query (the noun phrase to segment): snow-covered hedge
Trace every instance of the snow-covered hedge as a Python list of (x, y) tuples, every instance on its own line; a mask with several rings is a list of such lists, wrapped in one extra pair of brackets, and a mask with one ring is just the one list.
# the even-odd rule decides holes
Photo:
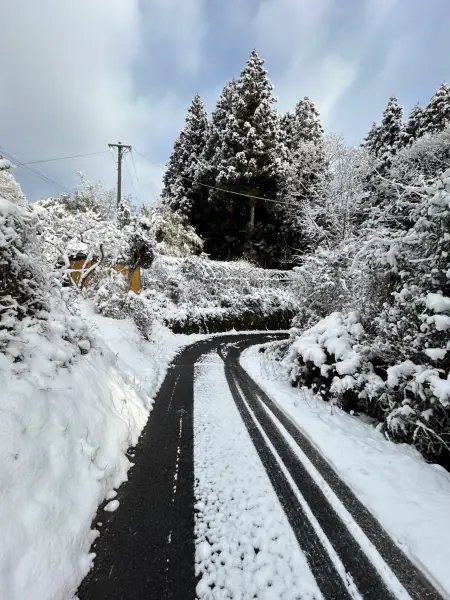
[(159, 319), (178, 332), (220, 331), (232, 328), (247, 328), (266, 327), (277, 328), (277, 318), (281, 328), (288, 326), (293, 315), (299, 308), (298, 294), (292, 285), (291, 273), (287, 272), (264, 270), (244, 261), (232, 262), (224, 262), (212, 261), (202, 256), (193, 256), (183, 259), (160, 256), (154, 260), (151, 268), (143, 273), (143, 290), (141, 297), (145, 299), (150, 311)]

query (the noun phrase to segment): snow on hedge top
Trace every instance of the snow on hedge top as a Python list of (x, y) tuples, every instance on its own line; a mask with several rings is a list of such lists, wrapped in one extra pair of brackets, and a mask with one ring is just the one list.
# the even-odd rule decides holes
[(429, 309), (437, 313), (450, 312), (450, 298), (447, 297), (440, 294), (434, 293), (428, 293), (426, 304)]
[(2, 158), (0, 158), (0, 170), (7, 169), (9, 169), (12, 165), (10, 161), (6, 159)]
[[(338, 312), (334, 312), (300, 335), (293, 344), (292, 351), (297, 355), (301, 356), (304, 362), (311, 361), (319, 368), (327, 362), (327, 353), (335, 357), (336, 361), (336, 370), (340, 375), (351, 374), (355, 372), (360, 364), (361, 358), (358, 352), (354, 351), (354, 346), (360, 341), (364, 333), (363, 327), (359, 321), (359, 314), (353, 311), (347, 315)], [(290, 360), (296, 357), (290, 353)]]

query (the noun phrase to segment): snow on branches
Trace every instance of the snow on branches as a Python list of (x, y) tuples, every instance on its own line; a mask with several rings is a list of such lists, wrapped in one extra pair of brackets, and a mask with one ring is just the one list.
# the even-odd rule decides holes
[[(312, 387), (345, 408), (364, 411), (377, 418), (382, 429), (389, 438), (414, 444), (426, 457), (450, 461), (450, 177), (447, 129), (433, 136), (425, 134), (409, 146), (398, 151), (390, 160), (390, 167), (373, 185), (371, 193), (364, 192), (364, 179), (350, 177), (334, 183), (338, 205), (347, 202), (345, 192), (348, 183), (351, 210), (347, 234), (343, 235), (338, 221), (329, 225), (333, 235), (323, 235), (318, 248), (303, 257), (301, 266), (295, 269), (297, 287), (302, 307), (295, 318), (290, 343), (276, 344), (267, 352), (279, 361), (294, 383)], [(347, 346), (347, 358), (354, 357), (352, 372), (344, 372), (339, 365), (342, 360), (332, 342), (337, 336)], [(311, 220), (316, 228), (320, 226), (319, 214), (311, 214)], [(353, 336), (357, 309), (357, 327), (362, 336)]]

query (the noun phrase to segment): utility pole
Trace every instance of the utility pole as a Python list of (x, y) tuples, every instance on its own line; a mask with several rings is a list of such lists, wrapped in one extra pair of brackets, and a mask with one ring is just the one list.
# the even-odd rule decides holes
[(117, 160), (118, 158), (117, 179), (117, 207), (118, 209), (120, 204), (121, 198), (121, 194), (122, 172), (122, 158), (125, 151), (132, 151), (132, 145), (123, 145), (120, 141), (116, 144), (108, 144), (110, 148), (118, 148), (118, 155)]

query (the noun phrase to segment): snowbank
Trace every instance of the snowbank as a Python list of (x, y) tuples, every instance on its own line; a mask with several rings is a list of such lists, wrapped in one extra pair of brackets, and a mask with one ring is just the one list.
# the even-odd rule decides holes
[(281, 382), (271, 370), (273, 366), (255, 347), (246, 351), (241, 360), (242, 365), (257, 382), (300, 427), (351, 487), (359, 498), (379, 520), (383, 526), (414, 562), (424, 569), (450, 594), (450, 548), (448, 544), (450, 537), (450, 521), (447, 516), (450, 494), (450, 474), (438, 465), (427, 464), (415, 449), (405, 444), (393, 444), (372, 426), (328, 403), (308, 391), (295, 389), (286, 382)]
[(4, 361), (0, 363), (0, 378), (2, 385), (0, 392), (0, 451), (3, 458), (0, 468), (0, 531), (0, 597), (9, 600), (71, 598), (80, 582), (90, 568), (93, 556), (88, 549), (98, 533), (91, 530), (91, 521), (100, 503), (126, 479), (131, 464), (125, 454), (129, 446), (136, 444), (152, 407), (152, 400), (177, 349), (188, 341), (182, 336), (175, 336), (162, 327), (154, 328), (152, 342), (144, 342), (133, 323), (128, 320), (117, 321), (94, 315), (89, 305), (85, 303), (80, 306), (82, 315), (90, 326), (93, 348), (64, 367), (58, 367), (48, 354), (53, 350), (43, 337), (36, 336), (34, 343), (42, 342), (41, 352), (37, 352), (31, 369), (15, 373)]

